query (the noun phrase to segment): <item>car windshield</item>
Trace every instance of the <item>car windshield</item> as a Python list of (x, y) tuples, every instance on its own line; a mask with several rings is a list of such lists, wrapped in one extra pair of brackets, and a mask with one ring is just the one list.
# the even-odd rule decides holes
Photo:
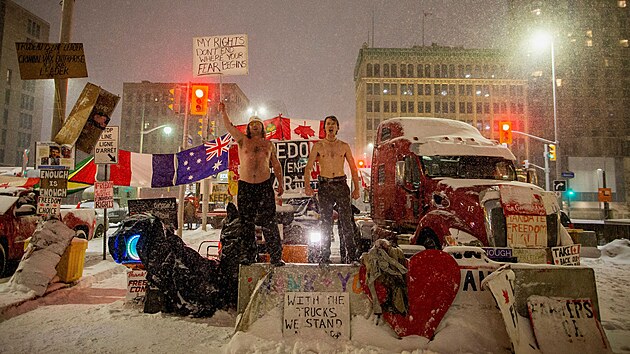
[(499, 157), (477, 156), (423, 156), (422, 159), (423, 170), (426, 175), (430, 177), (444, 177), (474, 179), (507, 180), (517, 180), (516, 172), (512, 161)]

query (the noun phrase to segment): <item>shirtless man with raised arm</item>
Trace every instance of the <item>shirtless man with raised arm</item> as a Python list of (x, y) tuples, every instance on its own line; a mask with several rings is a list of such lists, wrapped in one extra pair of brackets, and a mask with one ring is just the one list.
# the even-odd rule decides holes
[[(341, 260), (350, 263), (358, 261), (359, 256), (354, 238), (351, 203), (350, 195), (354, 200), (359, 198), (359, 184), (357, 168), (349, 144), (338, 139), (339, 122), (335, 116), (327, 116), (324, 121), (324, 127), (326, 135), (325, 139), (314, 144), (304, 171), (305, 194), (309, 196), (315, 194), (310, 184), (310, 175), (314, 162), (318, 160), (320, 169), (319, 184), (319, 199), (320, 217), (322, 224), (322, 242), (320, 246), (320, 264), (330, 264), (330, 253), (332, 229), (333, 222), (332, 217), (334, 204), (336, 203), (339, 216), (339, 224), (340, 244), (346, 248), (347, 260)], [(344, 162), (349, 164), (354, 188), (351, 195), (344, 171)]]
[(271, 142), (265, 139), (264, 125), (259, 117), (251, 117), (245, 135), (232, 124), (226, 111), (224, 103), (219, 103), (219, 108), (224, 124), (229, 132), (238, 144), (239, 157), (240, 161), (237, 201), (241, 223), (246, 227), (248, 236), (255, 245), (255, 223), (262, 227), (271, 263), (276, 266), (281, 266), (285, 263), (281, 260), (282, 248), (276, 217), (275, 197), (272, 180), (269, 168), (270, 164), (278, 183), (277, 193), (280, 197), (283, 193), (283, 178), (281, 166), (277, 158), (274, 146)]

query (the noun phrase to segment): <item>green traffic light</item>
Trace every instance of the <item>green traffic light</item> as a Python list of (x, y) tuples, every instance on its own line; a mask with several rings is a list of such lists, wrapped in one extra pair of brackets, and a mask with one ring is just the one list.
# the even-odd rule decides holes
[(574, 190), (570, 189), (567, 191), (567, 195), (570, 197), (574, 196), (575, 194)]

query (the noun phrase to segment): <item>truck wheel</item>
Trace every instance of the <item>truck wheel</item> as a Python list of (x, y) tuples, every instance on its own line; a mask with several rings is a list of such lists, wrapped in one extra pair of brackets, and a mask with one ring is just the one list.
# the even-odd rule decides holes
[(423, 231), (422, 234), (419, 239), (418, 244), (422, 246), (426, 249), (434, 249), (441, 250), (442, 248), (438, 238), (433, 232), (429, 231)]
[(94, 238), (104, 237), (105, 228), (103, 224), (99, 224), (96, 229), (94, 233)]
[(6, 271), (7, 260), (6, 251), (3, 244), (0, 243), (0, 277), (2, 277), (5, 275)]

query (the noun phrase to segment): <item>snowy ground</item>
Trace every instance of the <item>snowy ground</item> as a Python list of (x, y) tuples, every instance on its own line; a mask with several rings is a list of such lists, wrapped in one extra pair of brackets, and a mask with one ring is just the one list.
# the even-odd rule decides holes
[[(83, 280), (77, 286), (58, 290), (38, 299), (29, 301), (16, 309), (4, 311), (0, 324), (0, 353), (116, 353), (131, 352), (152, 353), (207, 352), (244, 353), (431, 353), (475, 352), (509, 353), (509, 339), (506, 346), (505, 332), (497, 331), (503, 323), (481, 323), (475, 315), (475, 309), (460, 309), (457, 316), (445, 317), (442, 329), (431, 343), (421, 337), (409, 337), (398, 340), (386, 325), (374, 325), (374, 318), (353, 317), (351, 324), (352, 339), (348, 341), (316, 340), (305, 338), (283, 340), (280, 326), (282, 315), (279, 308), (257, 321), (248, 332), (233, 334), (236, 313), (222, 311), (207, 320), (160, 314), (144, 314), (140, 308), (124, 304), (126, 282), (125, 267), (114, 265), (108, 254), (107, 261), (102, 261), (102, 239), (90, 241)], [(596, 276), (602, 322), (615, 353), (630, 353), (630, 310), (628, 298), (630, 291), (630, 241), (618, 240), (602, 247), (602, 257), (598, 259), (583, 259), (582, 264), (593, 268)], [(195, 250), (201, 241), (218, 237), (218, 231), (213, 230), (206, 233), (197, 230), (184, 232), (184, 240)], [(25, 294), (1, 292), (4, 284), (0, 284), (0, 307), (28, 298)]]

